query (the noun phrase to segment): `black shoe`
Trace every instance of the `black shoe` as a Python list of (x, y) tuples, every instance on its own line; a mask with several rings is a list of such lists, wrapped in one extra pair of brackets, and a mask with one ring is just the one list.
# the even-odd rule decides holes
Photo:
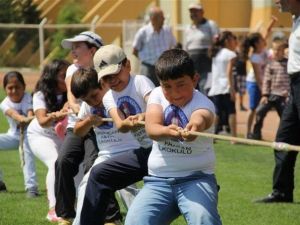
[(250, 139), (258, 140), (262, 140), (262, 138), (261, 134), (253, 133), (252, 132)]
[(276, 193), (277, 194), (272, 193), (270, 194), (266, 197), (261, 199), (256, 200), (255, 202), (260, 203), (282, 203), (280, 202), (285, 203), (291, 203), (293, 202), (293, 198), (292, 197), (288, 198), (289, 197), (284, 196), (284, 194)]
[(7, 190), (5, 183), (2, 181), (0, 181), (0, 192), (6, 192)]

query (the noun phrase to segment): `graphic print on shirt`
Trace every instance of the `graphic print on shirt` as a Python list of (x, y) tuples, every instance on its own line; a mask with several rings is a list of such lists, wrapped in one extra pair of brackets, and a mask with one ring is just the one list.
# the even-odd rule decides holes
[(124, 117), (125, 118), (126, 118), (131, 115), (135, 115), (142, 112), (140, 107), (134, 99), (129, 96), (123, 96), (118, 99), (117, 104), (118, 109), (123, 113)]
[[(178, 127), (185, 128), (188, 122), (188, 120), (186, 116), (182, 110), (178, 107), (174, 105), (170, 105), (165, 109), (164, 114), (164, 125), (167, 126), (171, 124), (177, 125)], [(178, 141), (183, 141), (183, 139), (175, 139)]]
[[(123, 96), (118, 99), (117, 104), (118, 109), (121, 111), (124, 116), (124, 118), (127, 118), (129, 116), (138, 114), (143, 112), (142, 111), (141, 108), (135, 99), (134, 99), (129, 96)], [(152, 142), (147, 135), (145, 130), (144, 126), (141, 126), (138, 128), (131, 132), (135, 138), (140, 144), (141, 146), (148, 147), (152, 145)]]
[[(99, 108), (91, 107), (91, 114), (94, 115), (98, 115), (102, 117), (103, 118), (108, 118), (108, 116), (107, 112), (104, 107)], [(104, 122), (99, 126), (97, 127), (100, 129), (111, 129), (113, 126), (113, 122)]]
[(178, 126), (178, 127), (185, 128), (188, 122), (188, 120), (186, 116), (182, 110), (178, 107), (174, 105), (170, 105), (165, 109), (164, 116), (164, 125), (167, 126), (171, 124), (174, 124)]

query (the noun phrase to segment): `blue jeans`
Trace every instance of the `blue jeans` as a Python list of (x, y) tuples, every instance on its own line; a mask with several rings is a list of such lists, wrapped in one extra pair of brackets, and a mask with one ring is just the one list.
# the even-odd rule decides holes
[(125, 225), (165, 225), (169, 224), (181, 214), (182, 214), (189, 225), (198, 225), (202, 224), (209, 225), (218, 225), (222, 224), (217, 208), (218, 194), (218, 190), (216, 180), (214, 175), (204, 174), (200, 172), (196, 174), (188, 177), (176, 178), (163, 178), (150, 176), (144, 177), (144, 186), (136, 197), (127, 214)]
[[(36, 169), (35, 164), (35, 159), (34, 155), (31, 150), (26, 136), (26, 132), (25, 131), (24, 138), (23, 148), (24, 152), (24, 158), (25, 164), (22, 169), (23, 169), (24, 180), (25, 190), (26, 190), (30, 188), (34, 188), (38, 186), (37, 179)], [(5, 149), (18, 149), (19, 145), (19, 137), (13, 136), (7, 133), (3, 133), (5, 134), (0, 134), (0, 150)]]

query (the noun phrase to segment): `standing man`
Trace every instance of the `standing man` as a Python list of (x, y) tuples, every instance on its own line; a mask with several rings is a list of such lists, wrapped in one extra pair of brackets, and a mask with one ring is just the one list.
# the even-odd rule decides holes
[[(276, 137), (276, 142), (282, 142), (294, 145), (300, 145), (299, 133), (300, 127), (300, 54), (299, 50), (300, 42), (299, 36), (300, 28), (300, 0), (276, 0), (275, 2), (281, 12), (290, 12), (293, 16), (293, 25), (289, 40), (288, 72), (290, 76), (291, 82), (290, 98), (283, 112), (280, 122)], [(266, 197), (257, 201), (258, 202), (268, 203), (281, 202), (293, 202), (294, 176), (294, 171), (297, 154), (299, 152), (293, 151), (280, 151), (274, 150), (275, 158), (275, 165), (273, 177), (273, 192)]]
[(141, 65), (140, 74), (145, 75), (156, 85), (154, 86), (159, 86), (159, 82), (155, 75), (154, 65), (161, 53), (169, 49), (173, 48), (176, 44), (176, 40), (172, 32), (170, 27), (164, 26), (164, 15), (162, 10), (158, 7), (152, 7), (149, 12), (150, 23), (145, 25), (139, 29), (134, 38), (133, 45), (133, 54), (140, 59)]
[(204, 89), (207, 79), (208, 73), (211, 72), (211, 67), (212, 63), (211, 59), (208, 55), (208, 50), (211, 46), (213, 42), (215, 36), (219, 35), (219, 29), (217, 25), (214, 21), (206, 19), (204, 16), (204, 10), (202, 6), (198, 3), (192, 3), (189, 7), (190, 16), (192, 23), (185, 31), (185, 36), (184, 34), (185, 39), (183, 47), (189, 54), (192, 59), (194, 63), (196, 72), (200, 75), (200, 79), (198, 85), (198, 89), (202, 92), (206, 94), (207, 90)]

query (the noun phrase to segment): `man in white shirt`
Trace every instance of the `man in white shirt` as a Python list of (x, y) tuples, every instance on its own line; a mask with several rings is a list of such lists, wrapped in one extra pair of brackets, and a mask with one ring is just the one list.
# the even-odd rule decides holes
[[(288, 71), (289, 76), (290, 74), (291, 86), (290, 99), (285, 108), (282, 115), (276, 137), (276, 142), (282, 142), (294, 145), (300, 145), (299, 133), (300, 127), (300, 53), (299, 49), (300, 43), (300, 0), (275, 0), (275, 2), (281, 12), (290, 12), (293, 16), (293, 22), (292, 31), (290, 35), (289, 42)], [(268, 203), (285, 202), (293, 202), (294, 176), (294, 171), (297, 154), (299, 152), (293, 151), (282, 151), (274, 150), (275, 158), (275, 166), (273, 176), (273, 192), (266, 197), (257, 201), (258, 202)]]
[(156, 85), (154, 86), (159, 86), (159, 83), (155, 75), (154, 69), (154, 65), (161, 53), (169, 49), (173, 48), (176, 44), (176, 40), (172, 33), (171, 28), (163, 25), (164, 23), (164, 14), (162, 10), (158, 7), (152, 7), (149, 12), (150, 22), (139, 29), (134, 38), (133, 45), (133, 54), (140, 59), (141, 65), (140, 74), (145, 75)]
[(208, 55), (208, 50), (211, 46), (213, 42), (214, 37), (219, 34), (219, 29), (217, 25), (213, 20), (209, 20), (204, 17), (204, 10), (202, 6), (198, 3), (192, 3), (189, 7), (190, 16), (192, 23), (185, 31), (183, 48), (188, 52), (194, 63), (196, 72), (200, 75), (200, 79), (198, 84), (198, 88), (201, 92), (206, 93), (205, 86), (207, 79), (208, 74), (211, 70), (212, 61)]

